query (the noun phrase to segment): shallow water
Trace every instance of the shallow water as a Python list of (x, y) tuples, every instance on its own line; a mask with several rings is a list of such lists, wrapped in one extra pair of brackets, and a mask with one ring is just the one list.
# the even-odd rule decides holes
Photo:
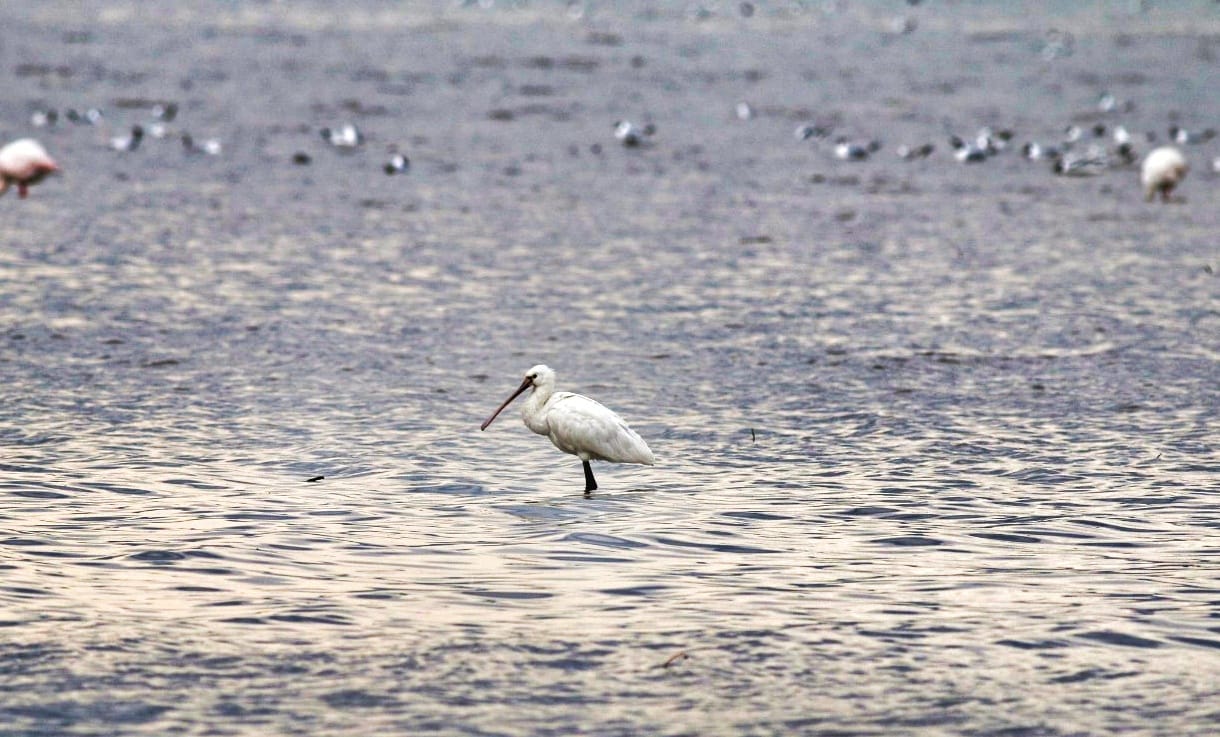
[[(943, 139), (991, 124), (1047, 141), (1071, 121), (1201, 129), (1220, 120), (1212, 73), (1220, 13), (1204, 2), (1040, 13), (985, 5), (763, 4), (747, 19), (734, 4), (617, 7), (397, 5), (368, 1), (342, 13), (321, 5), (176, 4), (171, 11), (124, 3), (3, 10), (1, 129), (8, 138), (36, 133), (67, 170), (21, 200), (0, 199), (8, 223), (0, 256), (0, 735), (508, 734), (1208, 735), (1220, 717), (1220, 507), (1217, 503), (1220, 312), (1213, 142), (1186, 148), (1195, 167), (1174, 204), (1145, 205), (1134, 168), (1070, 180), (1008, 152), (974, 168), (953, 163)], [(477, 426), (538, 361), (625, 416), (659, 456), (656, 467), (597, 465), (600, 491), (584, 497), (580, 467), (507, 413), (483, 434)], [(182, 105), (173, 130), (222, 140), (221, 156), (188, 155), (170, 138), (121, 155), (104, 144), (165, 98)], [(886, 142), (873, 161), (846, 164), (791, 132), (809, 119)], [(30, 129), (28, 113), (40, 107), (103, 107), (105, 125)], [(347, 156), (324, 145), (316, 128), (349, 120), (365, 129), (367, 145)], [(623, 117), (658, 125), (644, 149), (616, 145), (610, 123)], [(899, 162), (893, 148), (928, 139), (939, 147), (928, 161)], [(1047, 29), (1071, 29), (1071, 54), (1047, 54)], [(392, 146), (412, 157), (406, 176), (380, 172)], [(1135, 109), (1103, 116), (1094, 102), (1107, 89)], [(894, 34), (892, 16), (915, 17), (915, 33)]]

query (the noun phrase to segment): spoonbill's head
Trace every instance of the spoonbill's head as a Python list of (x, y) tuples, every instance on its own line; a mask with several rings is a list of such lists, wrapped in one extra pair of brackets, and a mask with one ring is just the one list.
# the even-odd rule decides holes
[(549, 391), (553, 389), (555, 382), (555, 372), (546, 365), (538, 364), (527, 371), (521, 384), (492, 414), (481, 426), (480, 430), (485, 430), (507, 406), (521, 394), (530, 389), (536, 390), (540, 388)]

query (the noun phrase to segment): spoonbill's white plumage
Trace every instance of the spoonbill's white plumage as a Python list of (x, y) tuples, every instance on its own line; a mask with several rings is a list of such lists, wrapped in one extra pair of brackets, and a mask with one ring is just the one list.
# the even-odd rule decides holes
[(587, 492), (598, 489), (590, 464), (592, 460), (653, 465), (655, 461), (652, 451), (641, 437), (631, 429), (616, 413), (590, 398), (569, 392), (555, 392), (556, 373), (546, 365), (537, 365), (528, 370), (520, 386), (481, 426), (482, 431), (519, 395), (529, 390), (522, 413), (525, 425), (535, 433), (547, 436), (560, 451), (578, 456), (582, 460)]
[(39, 182), (50, 174), (59, 171), (59, 167), (38, 141), (27, 138), (14, 141), (0, 148), (0, 196), (4, 193), (10, 185), (16, 184), (21, 199), (27, 198), (29, 187)]
[(1145, 157), (1141, 171), (1141, 182), (1144, 188), (1146, 201), (1152, 201), (1155, 194), (1159, 192), (1163, 202), (1168, 202), (1170, 193), (1187, 174), (1189, 167), (1181, 152), (1173, 146), (1163, 146), (1153, 150)]

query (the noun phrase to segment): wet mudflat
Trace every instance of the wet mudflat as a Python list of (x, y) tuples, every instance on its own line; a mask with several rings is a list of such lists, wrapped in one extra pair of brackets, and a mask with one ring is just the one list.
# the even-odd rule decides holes
[[(369, 1), (338, 8), (320, 4), (46, 4), (2, 11), (0, 134), (39, 137), (66, 170), (21, 200), (0, 198), (0, 735), (506, 734), (1208, 735), (1220, 717), (1220, 473), (1220, 289), (1214, 141), (1181, 146), (1194, 167), (1172, 204), (1144, 203), (1135, 167), (1116, 165), (1092, 177), (1057, 177), (1016, 150), (1023, 141), (1057, 141), (1068, 124), (1158, 132), (1220, 125), (1214, 82), (1220, 15), (1209, 2), (1106, 8), (826, 3), (675, 5), (395, 5)], [(561, 388), (588, 393), (621, 413), (657, 453), (656, 467), (597, 465), (601, 490), (585, 498), (580, 465), (507, 415), (482, 434), (477, 426), (539, 361), (557, 369)], [(985, 126), (1014, 131), (1013, 146), (977, 165), (957, 164), (945, 140)], [(102, 121), (33, 126), (35, 111), (94, 108)], [(884, 143), (867, 161), (836, 160), (836, 136)], [(641, 147), (621, 147), (612, 131), (618, 119), (657, 126)], [(358, 125), (365, 141), (349, 150), (323, 142), (319, 128)], [(151, 131), (134, 152), (109, 146), (137, 123)], [(153, 106), (173, 101), (178, 113), (155, 138)], [(897, 146), (934, 143), (929, 158), (901, 161)], [(388, 176), (382, 166), (397, 152), (410, 158), (406, 172)], [(802, 123), (833, 129), (825, 139), (793, 136)]]

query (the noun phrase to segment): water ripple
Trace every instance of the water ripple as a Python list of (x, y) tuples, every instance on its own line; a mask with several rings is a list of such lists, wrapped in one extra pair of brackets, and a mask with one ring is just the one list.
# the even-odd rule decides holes
[[(34, 107), (103, 109), (102, 126), (61, 124), (37, 131), (66, 167), (25, 200), (0, 199), (21, 221), (0, 250), (0, 677), (0, 724), (12, 734), (954, 735), (1212, 734), (1217, 719), (1216, 408), (1220, 403), (1214, 185), (1201, 145), (1181, 203), (1144, 206), (1129, 168), (1085, 180), (1056, 178), (1010, 151), (973, 170), (943, 157), (908, 163), (888, 154), (898, 142), (996, 124), (1048, 141), (1081, 117), (1162, 133), (1167, 109), (1195, 128), (1220, 118), (1208, 14), (1169, 2), (1139, 14), (1047, 7), (1041, 15), (985, 3), (905, 8), (917, 30), (893, 34), (895, 7), (864, 3), (557, 4), (553, 3), (176, 3), (155, 14), (116, 0), (82, 18), (53, 3), (0, 11), (8, 35), (5, 130), (18, 131)], [(597, 465), (600, 489), (586, 496), (580, 464), (522, 426), (512, 410), (484, 433), (478, 425), (538, 361), (557, 367), (563, 384), (614, 406), (653, 446), (657, 466)], [(838, 162), (821, 143), (792, 141), (791, 128), (808, 120), (887, 141), (869, 162)], [(98, 143), (148, 117), (163, 97), (182, 105), (172, 135), (121, 155)], [(608, 123), (627, 115), (658, 125), (647, 147), (616, 145)], [(316, 129), (350, 120), (366, 131), (365, 147), (340, 153)], [(1072, 54), (1046, 61), (1047, 26), (1072, 27)], [(222, 156), (184, 154), (179, 133), (222, 139)], [(1093, 109), (1104, 88), (1134, 103), (1122, 116)], [(411, 155), (409, 172), (387, 178), (379, 168), (390, 149)], [(744, 96), (756, 114), (746, 121), (732, 115)]]

